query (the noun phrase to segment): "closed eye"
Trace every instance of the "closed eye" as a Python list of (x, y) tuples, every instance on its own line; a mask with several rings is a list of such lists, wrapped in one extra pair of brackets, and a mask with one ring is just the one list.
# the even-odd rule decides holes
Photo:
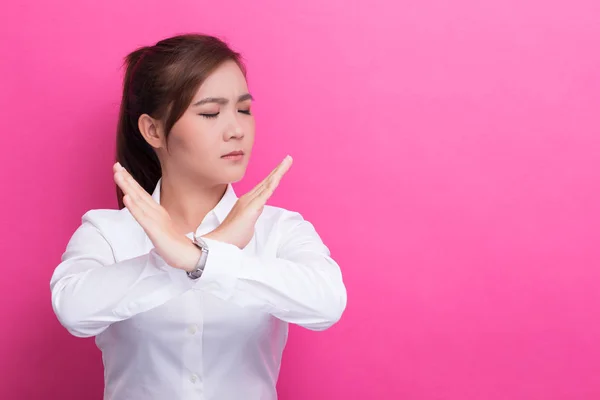
[(246, 109), (248, 110), (239, 110), (237, 111), (243, 114), (250, 115), (251, 115), (251, 113), (250, 109)]
[(213, 114), (208, 113), (204, 113), (198, 114), (206, 118), (215, 118), (219, 115), (218, 111), (217, 113), (211, 113)]

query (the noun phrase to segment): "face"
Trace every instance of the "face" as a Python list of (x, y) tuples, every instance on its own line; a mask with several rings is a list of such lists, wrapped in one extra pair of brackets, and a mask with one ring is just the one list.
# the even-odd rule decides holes
[(171, 175), (184, 176), (190, 179), (199, 180), (208, 185), (231, 183), (241, 180), (245, 173), (254, 141), (255, 129), (255, 122), (251, 112), (252, 99), (249, 93), (246, 80), (236, 62), (230, 61), (219, 66), (202, 84), (185, 113), (174, 125), (167, 139), (162, 131), (156, 135), (160, 142), (155, 147), (163, 168), (163, 172)]

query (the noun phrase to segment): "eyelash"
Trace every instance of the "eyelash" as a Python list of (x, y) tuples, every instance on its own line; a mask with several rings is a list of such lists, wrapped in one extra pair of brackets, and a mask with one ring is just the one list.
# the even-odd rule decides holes
[[(220, 114), (218, 113), (215, 113), (211, 114), (198, 114), (205, 118), (212, 119), (210, 118), (215, 118)], [(250, 111), (251, 110), (238, 110), (238, 112), (239, 112), (246, 115), (252, 115)]]

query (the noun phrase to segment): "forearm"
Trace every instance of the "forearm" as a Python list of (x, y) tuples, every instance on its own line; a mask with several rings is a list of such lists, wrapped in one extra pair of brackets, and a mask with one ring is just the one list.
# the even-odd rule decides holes
[(244, 307), (250, 307), (265, 311), (284, 321), (296, 324), (312, 330), (324, 330), (339, 320), (346, 306), (347, 296), (339, 267), (329, 255), (325, 247), (308, 249), (289, 254), (284, 258), (261, 258), (247, 255), (237, 247), (220, 242), (210, 241), (211, 252), (199, 288)]

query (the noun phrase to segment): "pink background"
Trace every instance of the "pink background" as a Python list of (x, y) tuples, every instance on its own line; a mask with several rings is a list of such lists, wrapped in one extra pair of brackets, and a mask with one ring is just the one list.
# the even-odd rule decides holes
[(0, 111), (2, 115), (2, 203), (0, 304), (0, 399), (100, 400), (102, 389), (102, 363), (93, 341), (73, 338), (57, 323), (50, 306), (49, 278), (85, 210), (116, 207), (111, 171), (123, 56), (134, 48), (176, 33), (197, 31), (220, 35), (246, 56), (256, 104), (258, 143), (247, 179), (236, 187), (239, 193), (249, 189), (289, 151), (297, 161), (271, 203), (302, 212), (315, 225), (343, 268), (350, 298), (344, 320), (327, 332), (315, 333), (293, 328), (279, 385), (282, 400), (367, 399), (487, 400), (506, 399), (600, 399), (600, 247), (598, 241), (600, 189), (600, 3), (596, 0), (543, 0), (299, 1), (26, 1), (3, 3), (0, 19)]

